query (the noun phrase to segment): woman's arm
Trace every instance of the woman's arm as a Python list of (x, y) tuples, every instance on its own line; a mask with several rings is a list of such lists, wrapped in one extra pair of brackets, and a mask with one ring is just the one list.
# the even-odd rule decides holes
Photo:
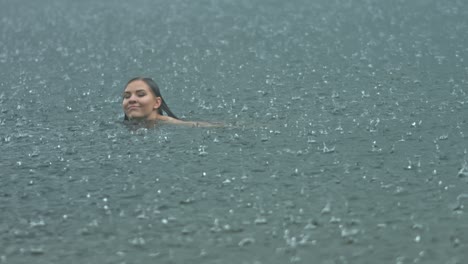
[(164, 121), (171, 124), (182, 125), (194, 127), (224, 127), (224, 124), (220, 123), (213, 123), (202, 121), (185, 121), (173, 118), (168, 116), (164, 116), (163, 122)]

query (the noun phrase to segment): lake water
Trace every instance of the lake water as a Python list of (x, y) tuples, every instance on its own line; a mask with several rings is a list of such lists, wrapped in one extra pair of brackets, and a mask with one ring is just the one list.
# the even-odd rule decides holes
[[(468, 112), (468, 2), (453, 0), (378, 1), (374, 0), (296, 1), (160, 0), (112, 1), (0, 0), (0, 182), (0, 263), (317, 263), (322, 264), (369, 263), (465, 263), (468, 259), (468, 158), (467, 154)], [(125, 83), (135, 75), (155, 78), (170, 108), (186, 120), (220, 121), (229, 125), (224, 128), (190, 128), (165, 125), (152, 129), (130, 129), (122, 123), (121, 96)]]

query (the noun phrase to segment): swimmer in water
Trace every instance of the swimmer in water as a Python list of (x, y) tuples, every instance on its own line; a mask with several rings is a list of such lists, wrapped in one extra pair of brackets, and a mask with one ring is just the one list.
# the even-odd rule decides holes
[(162, 97), (158, 86), (151, 78), (141, 77), (137, 77), (128, 81), (125, 87), (122, 104), (123, 110), (125, 115), (124, 120), (133, 121), (140, 123), (141, 122), (150, 127), (156, 125), (156, 123), (163, 123), (189, 126), (196, 127), (220, 127), (221, 125), (216, 123), (185, 121), (181, 120), (171, 111)]

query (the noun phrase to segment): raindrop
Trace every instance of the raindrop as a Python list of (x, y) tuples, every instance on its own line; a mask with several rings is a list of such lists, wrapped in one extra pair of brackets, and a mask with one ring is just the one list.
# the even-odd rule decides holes
[(41, 255), (45, 253), (45, 251), (43, 247), (41, 246), (37, 247), (31, 247), (29, 251), (31, 253), (29, 254), (36, 255)]
[(129, 240), (129, 243), (134, 246), (143, 246), (147, 243), (146, 242), (142, 237), (139, 237)]
[(200, 145), (198, 150), (199, 152), (199, 156), (204, 156), (208, 155), (208, 152), (205, 151), (206, 146)]
[(331, 211), (331, 204), (332, 203), (328, 202), (327, 203), (323, 209), (321, 211), (322, 216), (324, 214), (329, 214)]
[(263, 217), (257, 217), (259, 218), (255, 219), (254, 223), (258, 225), (265, 224), (267, 223), (267, 219)]
[(466, 160), (465, 162), (462, 166), (462, 167), (459, 171), (458, 173), (458, 177), (462, 178), (464, 177), (468, 177), (468, 163)]
[(465, 207), (464, 206), (462, 202), (463, 199), (468, 199), (468, 194), (461, 194), (457, 196), (456, 201), (457, 199), (456, 203), (451, 206), (452, 210), (456, 211), (461, 210)]
[(335, 150), (335, 146), (334, 146), (330, 148), (327, 147), (324, 141), (323, 143), (323, 148), (321, 149), (323, 153), (327, 154), (328, 153), (333, 153)]
[(237, 244), (241, 247), (243, 247), (247, 245), (252, 244), (255, 242), (255, 239), (250, 237), (246, 238), (244, 238)]
[(355, 228), (348, 228), (342, 227), (341, 230), (341, 235), (343, 238), (347, 238), (348, 237), (357, 235), (359, 233), (359, 229)]
[(44, 221), (44, 220), (41, 219), (36, 221), (31, 221), (30, 223), (30, 227), (41, 227), (46, 225)]

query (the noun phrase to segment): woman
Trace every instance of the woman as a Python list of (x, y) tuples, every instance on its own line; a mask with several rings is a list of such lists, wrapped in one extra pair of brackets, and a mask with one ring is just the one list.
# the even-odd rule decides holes
[[(176, 117), (169, 108), (162, 97), (158, 86), (151, 78), (137, 77), (130, 80), (126, 85), (123, 95), (123, 99), (122, 103), (123, 109), (125, 115), (124, 120), (136, 121), (145, 123), (146, 125), (153, 126), (159, 122), (174, 124), (186, 125), (196, 127), (200, 126), (205, 127), (219, 126), (219, 124), (213, 124), (206, 122), (183, 121)], [(167, 115), (163, 115), (164, 111)]]

